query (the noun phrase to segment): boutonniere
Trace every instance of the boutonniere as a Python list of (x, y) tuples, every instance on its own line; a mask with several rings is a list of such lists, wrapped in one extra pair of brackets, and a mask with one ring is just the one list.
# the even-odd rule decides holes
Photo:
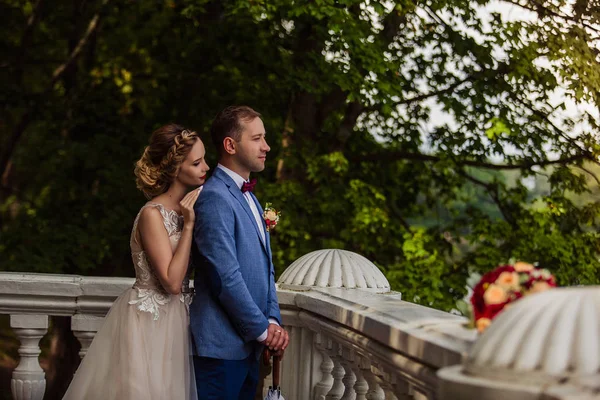
[(266, 203), (263, 214), (264, 219), (266, 224), (266, 228), (267, 232), (269, 232), (276, 227), (279, 221), (280, 217), (280, 212), (273, 208), (271, 203)]

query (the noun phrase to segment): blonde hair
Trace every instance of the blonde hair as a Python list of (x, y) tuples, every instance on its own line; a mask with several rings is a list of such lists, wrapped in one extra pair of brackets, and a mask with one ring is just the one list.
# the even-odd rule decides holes
[(135, 164), (134, 173), (136, 177), (136, 186), (149, 199), (166, 192), (174, 180), (181, 164), (190, 151), (194, 144), (199, 138), (196, 132), (186, 129), (178, 124), (167, 124), (155, 130), (151, 135), (149, 145), (145, 148), (142, 156)]

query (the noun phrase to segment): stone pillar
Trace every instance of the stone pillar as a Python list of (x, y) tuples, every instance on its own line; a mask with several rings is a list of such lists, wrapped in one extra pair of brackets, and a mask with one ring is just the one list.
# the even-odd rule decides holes
[(71, 320), (71, 328), (74, 335), (82, 345), (79, 353), (80, 359), (84, 358), (91, 343), (96, 333), (101, 327), (105, 317), (83, 314), (75, 314)]
[(410, 384), (404, 379), (395, 375), (392, 379), (393, 391), (398, 400), (413, 400), (413, 391)]
[(356, 400), (368, 400), (366, 396), (368, 392), (369, 386), (364, 375), (362, 370), (356, 366), (354, 368), (354, 372), (357, 378), (356, 382), (354, 386), (354, 390), (356, 395)]
[(332, 387), (326, 396), (326, 400), (340, 400), (345, 392), (345, 387), (343, 379), (346, 375), (346, 372), (341, 362), (342, 358), (340, 355), (341, 350), (339, 345), (334, 342), (330, 342), (331, 347), (328, 348), (328, 352), (332, 361), (333, 361), (334, 367), (332, 371), (333, 381)]
[(14, 400), (43, 400), (46, 384), (44, 372), (40, 366), (38, 358), (41, 351), (39, 347), (39, 340), (47, 333), (48, 327), (48, 315), (10, 315), (10, 324), (21, 344), (18, 351), (21, 358), (19, 364), (12, 374), (11, 389)]
[(321, 375), (321, 380), (317, 382), (314, 388), (313, 400), (325, 400), (334, 383), (332, 372), (334, 368), (334, 364), (327, 351), (328, 339), (320, 333), (315, 335), (315, 348), (321, 353), (321, 362), (319, 368)]
[(313, 332), (308, 329), (298, 325), (290, 325), (285, 325), (290, 337), (290, 342), (282, 361), (281, 382), (282, 391), (286, 398), (295, 399), (310, 399), (313, 386), (318, 378), (318, 374), (314, 373), (313, 368), (314, 361), (316, 351), (313, 347)]
[(344, 393), (341, 400), (355, 400), (357, 396), (356, 395), (354, 387), (358, 379), (354, 371), (354, 352), (350, 349), (344, 346), (341, 346), (341, 353), (340, 351), (341, 359), (341, 363), (345, 370), (345, 375), (342, 380), (345, 388)]
[(359, 369), (361, 370), (361, 374), (364, 378), (368, 385), (368, 390), (365, 396), (367, 400), (385, 400), (385, 394), (378, 381), (376, 374), (372, 370), (372, 364), (371, 360), (367, 357), (361, 356), (358, 363)]
[(376, 379), (384, 393), (385, 400), (407, 400), (404, 397), (400, 398), (395, 395), (392, 383), (395, 383), (395, 379), (392, 375), (385, 373), (381, 368), (377, 368), (378, 372), (376, 375)]

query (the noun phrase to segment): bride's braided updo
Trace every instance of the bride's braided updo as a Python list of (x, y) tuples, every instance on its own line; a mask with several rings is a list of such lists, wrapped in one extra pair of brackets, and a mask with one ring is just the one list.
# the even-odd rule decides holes
[(134, 173), (136, 177), (136, 185), (145, 195), (149, 199), (166, 192), (176, 176), (181, 164), (190, 151), (194, 144), (199, 138), (196, 132), (186, 129), (178, 124), (167, 124), (154, 131), (151, 136), (149, 145), (146, 147), (142, 156), (136, 163)]

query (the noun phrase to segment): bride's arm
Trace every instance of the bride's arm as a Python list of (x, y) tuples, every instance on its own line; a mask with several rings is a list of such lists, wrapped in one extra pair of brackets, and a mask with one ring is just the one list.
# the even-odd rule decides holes
[(166, 291), (175, 295), (180, 293), (182, 284), (188, 269), (195, 216), (193, 210), (193, 205), (199, 193), (197, 189), (185, 196), (180, 205), (184, 216), (184, 224), (181, 237), (174, 253), (173, 253), (167, 232), (164, 227), (162, 215), (159, 210), (153, 207), (148, 207), (142, 211), (138, 225), (142, 246), (148, 258), (149, 262), (161, 284)]

